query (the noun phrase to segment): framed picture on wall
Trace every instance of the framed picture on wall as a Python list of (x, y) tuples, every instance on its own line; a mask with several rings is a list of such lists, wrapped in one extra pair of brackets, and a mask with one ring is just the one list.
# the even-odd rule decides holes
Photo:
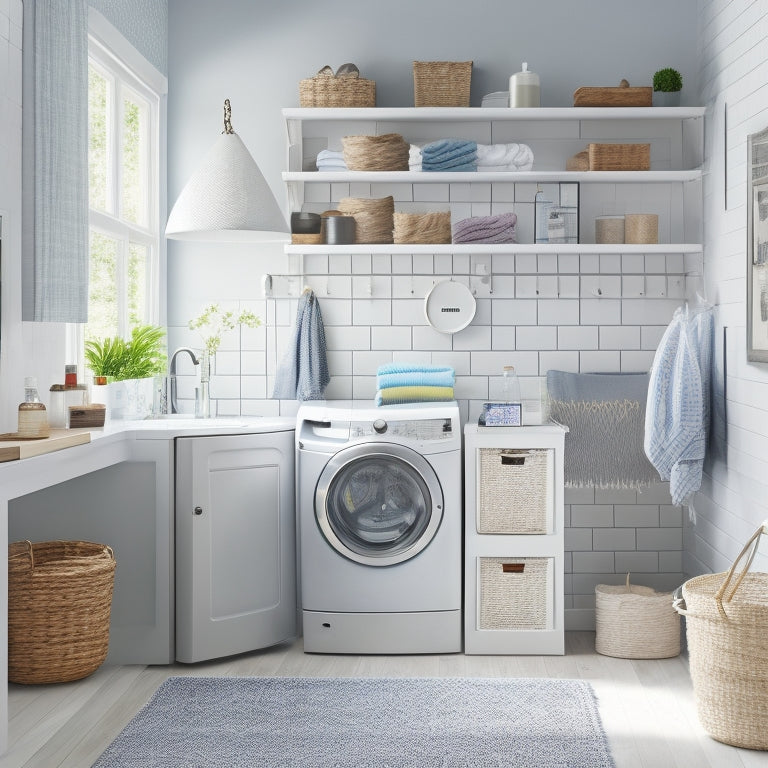
[(768, 128), (748, 137), (747, 250), (747, 356), (749, 361), (768, 362)]

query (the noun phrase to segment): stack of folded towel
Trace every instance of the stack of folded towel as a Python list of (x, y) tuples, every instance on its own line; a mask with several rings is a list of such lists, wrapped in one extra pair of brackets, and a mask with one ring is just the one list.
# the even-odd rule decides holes
[(507, 144), (477, 145), (477, 156), (476, 160), (477, 170), (482, 172), (501, 171), (528, 171), (532, 169), (534, 157), (532, 151), (527, 144), (509, 143)]
[(453, 243), (516, 243), (516, 224), (517, 218), (516, 214), (512, 212), (493, 216), (472, 217), (458, 221), (453, 228)]
[(318, 171), (323, 171), (342, 172), (348, 170), (342, 151), (335, 151), (326, 149), (318, 153), (316, 163)]
[(425, 145), (421, 150), (422, 170), (426, 172), (439, 171), (476, 171), (477, 144), (473, 141), (450, 139), (443, 139)]
[(377, 373), (377, 391), (375, 401), (377, 406), (385, 405), (437, 401), (452, 401), (454, 397), (454, 388), (455, 376), (454, 369), (450, 367), (415, 365), (400, 363), (392, 363), (379, 366)]

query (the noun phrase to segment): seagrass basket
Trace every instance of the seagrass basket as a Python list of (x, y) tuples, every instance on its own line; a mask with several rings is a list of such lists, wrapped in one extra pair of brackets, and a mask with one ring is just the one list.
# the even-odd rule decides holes
[(470, 103), (470, 94), (471, 78), (473, 62), (469, 61), (458, 62), (444, 61), (413, 61), (414, 103), (416, 107), (427, 106), (439, 106), (468, 107)]
[(590, 143), (588, 147), (589, 171), (601, 171), (624, 170), (628, 171), (643, 170), (650, 170), (650, 144), (618, 143)]
[(362, 244), (393, 243), (394, 213), (394, 199), (391, 195), (383, 198), (342, 198), (339, 202), (338, 208), (343, 215), (352, 216), (355, 220), (355, 243)]
[(357, 77), (340, 77), (325, 75), (317, 75), (313, 77), (300, 80), (299, 85), (300, 107), (374, 107), (376, 99), (376, 88), (375, 81)]
[(83, 541), (54, 541), (40, 542), (20, 541), (9, 544), (8, 589), (8, 678), (11, 682), (26, 684), (66, 682), (80, 679), (94, 672), (105, 660), (108, 650), (110, 616), (116, 563), (111, 548), (102, 544)]
[(345, 162), (349, 170), (372, 171), (407, 171), (409, 167), (409, 158), (410, 146), (400, 134), (393, 133), (377, 135), (346, 136), (342, 138), (342, 145)]
[(625, 214), (625, 242), (639, 244), (658, 243), (658, 214)]
[(434, 212), (419, 214), (396, 212), (394, 216), (394, 244), (428, 244), (435, 243), (444, 244), (451, 243), (451, 213), (447, 212)]
[(550, 558), (514, 558), (480, 557), (479, 562), (479, 605), (478, 630), (544, 630), (550, 628), (551, 612), (548, 597), (552, 590), (552, 564)]
[(628, 659), (654, 659), (676, 657), (680, 652), (680, 618), (673, 607), (672, 592), (660, 593), (649, 587), (630, 584), (630, 576), (628, 572), (625, 585), (616, 586), (600, 584), (595, 587), (596, 603), (596, 651), (603, 655)]
[[(768, 534), (768, 522), (753, 534), (727, 572), (701, 575), (685, 582), (682, 588), (682, 600), (675, 600), (675, 609), (685, 617), (690, 669), (698, 716), (702, 726), (714, 739), (734, 746), (752, 749), (768, 750), (768, 642), (768, 573), (748, 572), (763, 533)], [(737, 575), (736, 569), (746, 555), (746, 563)]]

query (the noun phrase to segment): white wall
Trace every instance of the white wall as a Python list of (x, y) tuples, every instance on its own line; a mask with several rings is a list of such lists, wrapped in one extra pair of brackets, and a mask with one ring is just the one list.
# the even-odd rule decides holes
[(701, 38), (700, 75), (703, 102), (708, 106), (704, 212), (706, 273), (708, 277), (710, 300), (718, 305), (716, 329), (718, 366), (716, 412), (711, 450), (702, 491), (695, 499), (697, 522), (685, 530), (685, 570), (690, 573), (726, 570), (750, 535), (768, 515), (768, 364), (746, 362), (746, 350), (747, 136), (768, 127), (768, 4), (746, 0), (702, 0), (700, 19)]

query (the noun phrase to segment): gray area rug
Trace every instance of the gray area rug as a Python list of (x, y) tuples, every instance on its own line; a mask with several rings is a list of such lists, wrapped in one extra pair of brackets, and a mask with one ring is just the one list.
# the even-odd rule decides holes
[(590, 684), (580, 680), (493, 678), (405, 678), (401, 679), (170, 677), (96, 762), (94, 768), (120, 767), (163, 768), (490, 768), (497, 766), (521, 768), (615, 768)]

